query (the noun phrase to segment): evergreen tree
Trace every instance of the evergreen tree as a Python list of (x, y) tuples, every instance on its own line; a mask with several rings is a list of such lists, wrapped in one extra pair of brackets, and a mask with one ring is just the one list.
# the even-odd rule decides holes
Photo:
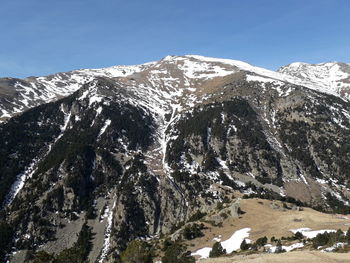
[(128, 245), (125, 251), (122, 252), (120, 256), (121, 260), (122, 263), (152, 263), (152, 256), (153, 258), (151, 246), (145, 242), (140, 240), (132, 240)]
[(299, 232), (296, 232), (294, 236), (296, 238), (294, 239), (302, 240), (304, 237), (302, 233), (298, 231)]
[(205, 228), (203, 224), (193, 224), (191, 225), (187, 225), (184, 230), (183, 235), (185, 239), (190, 240), (195, 239), (195, 238), (204, 236), (203, 232), (201, 230)]
[(165, 252), (164, 256), (162, 258), (162, 263), (195, 263), (195, 258), (191, 255), (190, 251), (186, 251), (186, 246), (177, 242), (176, 242), (169, 246)]
[(68, 263), (66, 262), (75, 263), (85, 263), (92, 248), (92, 244), (91, 242), (92, 236), (91, 227), (88, 226), (86, 222), (83, 225), (78, 237), (78, 239), (71, 248), (65, 249), (57, 255), (57, 256), (53, 261), (53, 263)]
[(267, 237), (265, 235), (264, 237), (260, 237), (262, 238), (257, 239), (255, 243), (257, 247), (261, 247), (265, 245), (266, 245), (267, 241)]
[(350, 228), (349, 228), (346, 233), (346, 239), (349, 245), (350, 243)]
[(223, 249), (223, 248), (220, 242), (215, 242), (213, 246), (211, 252), (210, 250), (209, 257), (211, 258), (218, 257), (226, 254), (226, 249)]
[(10, 248), (11, 244), (11, 240), (14, 232), (11, 226), (5, 222), (0, 222), (0, 258), (5, 258), (6, 253), (9, 248)]
[(240, 247), (241, 250), (243, 251), (248, 250), (250, 246), (246, 241), (245, 239), (244, 239), (241, 244)]
[(45, 251), (38, 251), (35, 255), (35, 257), (33, 261), (33, 263), (46, 263), (53, 262), (51, 261), (55, 258), (54, 257), (53, 255), (48, 253)]

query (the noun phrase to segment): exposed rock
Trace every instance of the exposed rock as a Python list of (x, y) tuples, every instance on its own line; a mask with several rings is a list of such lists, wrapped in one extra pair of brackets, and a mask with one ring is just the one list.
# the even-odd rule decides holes
[[(50, 81), (50, 85), (70, 94), (62, 99), (30, 109), (0, 125), (0, 201), (6, 211), (0, 221), (9, 223), (15, 230), (16, 240), (11, 245), (18, 251), (36, 251), (42, 248), (57, 253), (73, 245), (85, 221), (95, 232), (90, 261), (112, 259), (111, 251), (122, 251), (129, 241), (138, 238), (154, 238), (162, 234), (168, 234), (176, 225), (183, 224), (197, 211), (209, 214), (204, 218), (219, 225), (223, 219), (220, 213), (210, 213), (229, 195), (225, 189), (241, 191), (242, 195), (256, 194), (273, 198), (292, 197), (309, 205), (320, 206), (324, 208), (350, 209), (345, 202), (350, 193), (347, 187), (349, 166), (350, 106), (348, 101), (297, 85), (297, 81), (281, 74), (274, 73), (236, 62), (215, 62), (200, 57), (170, 57), (158, 62), (130, 69), (123, 67), (127, 75), (119, 68), (113, 73), (91, 71), (91, 81), (70, 91), (67, 85), (78, 84), (72, 78), (78, 72), (22, 81), (12, 79), (4, 81), (4, 93), (15, 98), (8, 87), (16, 84), (21, 93), (34, 83)], [(239, 205), (239, 201), (227, 207), (223, 206), (219, 211), (238, 218)], [(21, 107), (21, 111), (46, 101), (52, 95), (49, 91), (45, 96)], [(0, 105), (10, 111), (18, 101), (14, 99), (9, 105)], [(273, 202), (272, 209), (284, 210), (283, 206)], [(180, 230), (171, 235), (175, 241), (181, 234)]]

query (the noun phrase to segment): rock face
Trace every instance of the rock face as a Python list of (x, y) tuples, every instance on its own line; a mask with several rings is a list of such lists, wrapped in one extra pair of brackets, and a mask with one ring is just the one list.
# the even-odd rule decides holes
[[(74, 245), (86, 221), (94, 233), (89, 260), (101, 262), (112, 258), (114, 253), (124, 249), (127, 243), (136, 238), (151, 238), (171, 232), (175, 226), (186, 221), (198, 211), (207, 212), (225, 197), (225, 189), (234, 189), (249, 194), (292, 197), (310, 205), (341, 211), (348, 210), (350, 158), (350, 105), (344, 92), (334, 95), (319, 92), (314, 79), (300, 79), (298, 75), (291, 76), (262, 69), (238, 61), (214, 59), (197, 56), (167, 57), (160, 61), (139, 66), (117, 67), (101, 70), (83, 70), (46, 77), (23, 80), (6, 79), (0, 82), (1, 91), (7, 93), (7, 103), (0, 101), (2, 109), (10, 116), (25, 109), (30, 109), (0, 124), (0, 178), (1, 228), (11, 229), (7, 242), (8, 246), (1, 249), (2, 256), (13, 248), (17, 253), (12, 256), (12, 262), (20, 262), (33, 251), (44, 250), (57, 253)], [(14, 106), (27, 91), (16, 90), (20, 86), (38, 87), (41, 80), (43, 94), (51, 89), (58, 93), (48, 96), (53, 102), (42, 104), (47, 97), (40, 99), (33, 90), (31, 102), (19, 109)], [(238, 216), (238, 204), (233, 204), (229, 209), (231, 216)], [(88, 81), (83, 85), (81, 79)]]

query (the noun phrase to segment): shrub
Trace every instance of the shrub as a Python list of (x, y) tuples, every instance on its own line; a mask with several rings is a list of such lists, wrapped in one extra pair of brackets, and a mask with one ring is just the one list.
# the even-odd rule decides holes
[(162, 251), (166, 251), (169, 247), (173, 245), (174, 243), (170, 238), (166, 238), (163, 243)]
[(224, 212), (220, 214), (221, 217), (225, 219), (226, 219), (228, 218), (228, 214)]
[(218, 210), (224, 209), (223, 208), (223, 202), (218, 202), (216, 208)]

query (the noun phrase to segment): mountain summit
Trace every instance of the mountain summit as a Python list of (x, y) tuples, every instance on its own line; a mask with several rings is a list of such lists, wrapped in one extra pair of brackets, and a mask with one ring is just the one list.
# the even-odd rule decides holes
[(237, 60), (213, 58), (195, 55), (187, 55), (185, 56), (168, 56), (159, 61), (130, 66), (116, 66), (107, 68), (78, 70), (41, 77), (32, 77), (24, 79), (4, 78), (0, 79), (0, 121), (33, 107), (71, 94), (83, 85), (97, 77), (118, 78), (125, 78), (135, 75), (147, 83), (150, 89), (156, 89), (163, 85), (172, 87), (164, 91), (168, 97), (182, 91), (185, 87), (190, 88), (200, 82), (211, 79), (225, 76), (240, 72), (245, 72), (249, 81), (259, 80), (263, 82), (274, 82), (278, 81), (290, 83), (349, 99), (349, 64), (341, 63), (328, 63), (316, 65), (301, 63), (293, 63), (280, 69), (276, 72), (253, 66), (247, 63)]
[(293, 76), (306, 81), (315, 83), (315, 85), (319, 86), (319, 90), (325, 92), (336, 95), (338, 95), (349, 100), (350, 96), (350, 64), (343, 63), (337, 62), (332, 62), (316, 64), (311, 64), (296, 62), (280, 68), (278, 72)]

